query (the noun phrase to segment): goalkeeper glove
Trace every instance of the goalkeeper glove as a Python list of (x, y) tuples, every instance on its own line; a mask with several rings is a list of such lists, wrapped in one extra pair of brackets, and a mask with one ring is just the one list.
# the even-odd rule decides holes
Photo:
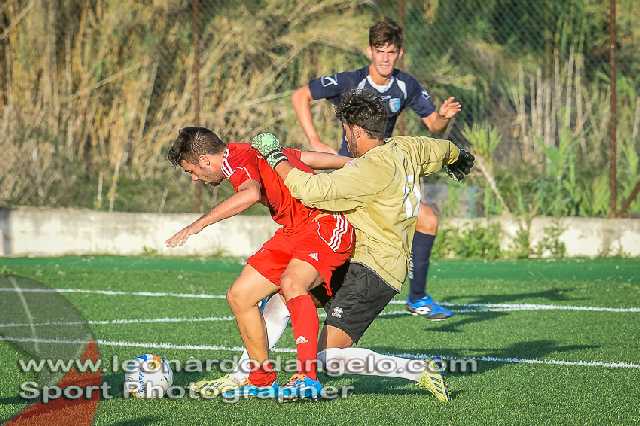
[(459, 155), (457, 160), (453, 163), (449, 165), (445, 166), (446, 171), (449, 176), (453, 179), (457, 181), (462, 181), (470, 172), (474, 164), (475, 158), (472, 154), (468, 152), (463, 149), (460, 149)]
[(269, 165), (270, 167), (274, 168), (281, 162), (287, 160), (287, 158), (283, 152), (279, 141), (275, 135), (271, 133), (261, 133), (251, 138), (251, 146), (257, 150), (262, 155)]

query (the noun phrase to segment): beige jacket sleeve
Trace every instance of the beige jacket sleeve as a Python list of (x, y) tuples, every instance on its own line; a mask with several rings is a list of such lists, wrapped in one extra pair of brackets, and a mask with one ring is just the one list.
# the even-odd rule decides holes
[(305, 205), (329, 211), (348, 211), (365, 205), (369, 200), (382, 191), (391, 183), (394, 170), (393, 162), (381, 162), (377, 159), (369, 158), (365, 156), (352, 161), (340, 169), (330, 173), (312, 174), (296, 169), (291, 170), (286, 178), (285, 183), (294, 197), (302, 201)]

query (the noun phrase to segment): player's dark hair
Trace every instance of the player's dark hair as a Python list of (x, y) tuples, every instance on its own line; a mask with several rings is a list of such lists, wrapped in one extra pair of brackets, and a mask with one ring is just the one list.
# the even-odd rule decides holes
[(369, 45), (372, 47), (384, 47), (387, 43), (393, 45), (399, 49), (402, 48), (403, 42), (403, 30), (399, 25), (389, 18), (384, 18), (384, 20), (378, 22), (369, 28)]
[(339, 104), (336, 108), (336, 116), (340, 121), (349, 125), (356, 125), (362, 128), (372, 137), (378, 139), (383, 139), (387, 120), (387, 114), (385, 106), (380, 96), (369, 90), (361, 89), (354, 89), (347, 92), (342, 98)]
[(197, 165), (199, 155), (216, 154), (224, 151), (226, 144), (212, 131), (203, 127), (187, 127), (180, 129), (178, 136), (169, 149), (167, 155), (168, 161), (174, 166), (178, 166), (183, 160)]

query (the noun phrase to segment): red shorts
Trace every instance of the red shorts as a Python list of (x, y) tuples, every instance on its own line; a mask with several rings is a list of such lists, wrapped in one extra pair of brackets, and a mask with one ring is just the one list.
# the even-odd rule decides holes
[(258, 252), (247, 259), (247, 263), (274, 284), (279, 285), (283, 273), (292, 259), (302, 260), (312, 265), (318, 272), (323, 279), (330, 296), (331, 294), (330, 282), (333, 271), (349, 259), (353, 250), (355, 237), (353, 228), (342, 214), (330, 214), (310, 221), (304, 225), (293, 230), (279, 229), (270, 240), (266, 242)]

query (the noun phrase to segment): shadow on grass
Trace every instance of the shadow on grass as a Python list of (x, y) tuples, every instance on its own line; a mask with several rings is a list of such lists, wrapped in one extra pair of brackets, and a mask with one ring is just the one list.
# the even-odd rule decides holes
[[(480, 374), (505, 367), (524, 359), (540, 359), (555, 353), (564, 353), (600, 347), (596, 345), (559, 345), (556, 341), (546, 340), (535, 340), (515, 343), (504, 348), (496, 349), (448, 349), (442, 352), (429, 349), (421, 350), (401, 350), (396, 347), (384, 346), (376, 346), (369, 349), (381, 353), (397, 353), (401, 351), (409, 356), (414, 353), (418, 357), (423, 357), (427, 354), (441, 355), (449, 359), (462, 360), (473, 358), (477, 360), (475, 367), (467, 366), (461, 369), (461, 364), (449, 362), (447, 376), (465, 376), (471, 374)], [(398, 378), (389, 378), (374, 376), (351, 375), (352, 383), (355, 388), (355, 394), (418, 395), (424, 395), (425, 391), (413, 386), (406, 386), (412, 382)], [(485, 352), (480, 354), (469, 355), (470, 352)], [(480, 358), (499, 358), (496, 360), (484, 360)], [(451, 398), (456, 398), (454, 393)]]
[[(494, 320), (510, 314), (511, 312), (492, 311), (482, 310), (466, 310), (463, 312), (455, 312), (455, 311), (465, 307), (458, 306), (453, 308), (455, 315), (449, 319), (441, 321), (431, 321), (425, 320), (427, 326), (425, 327), (427, 331), (444, 332), (453, 332), (458, 333), (464, 331), (460, 329), (466, 325), (481, 322)], [(479, 295), (464, 304), (490, 304), (513, 303), (526, 303), (526, 299), (545, 299), (551, 301), (570, 301), (584, 300), (584, 298), (570, 298), (564, 294), (575, 289), (552, 289), (541, 291), (504, 295)], [(397, 315), (379, 316), (375, 321), (387, 320), (406, 316), (401, 313)], [(447, 301), (452, 303), (456, 300), (467, 299), (469, 296), (455, 296), (447, 298)]]
[(0, 398), (0, 405), (7, 405), (20, 404), (31, 403), (32, 401), (24, 399), (17, 395), (16, 396), (6, 397), (4, 397)]
[[(430, 321), (425, 319), (414, 317), (416, 321), (424, 321), (424, 331), (433, 332), (452, 332), (459, 333), (465, 331), (461, 328), (469, 324), (494, 320), (510, 314), (510, 312), (478, 311), (468, 311), (461, 313), (456, 313), (453, 317), (446, 320), (438, 321)], [(378, 316), (375, 320), (376, 322), (390, 320), (400, 318), (413, 318), (403, 312), (403, 313), (396, 315)]]
[[(598, 345), (560, 345), (556, 342), (551, 340), (535, 340), (519, 342), (509, 345), (503, 348), (489, 349), (470, 348), (452, 349), (447, 349), (444, 351), (435, 350), (431, 348), (406, 350), (401, 351), (408, 355), (414, 354), (418, 357), (425, 356), (425, 354), (440, 355), (449, 359), (463, 360), (470, 358), (480, 359), (477, 361), (478, 367), (477, 371), (470, 371), (466, 372), (456, 371), (450, 371), (446, 374), (456, 375), (460, 374), (481, 373), (499, 368), (507, 365), (521, 363), (517, 360), (534, 359), (541, 359), (551, 354), (558, 353), (564, 353), (589, 349), (595, 349), (601, 347)], [(397, 353), (400, 351), (397, 347), (381, 346), (376, 346), (369, 348), (379, 353)], [(501, 361), (483, 360), (478, 358), (497, 358)]]
[[(548, 290), (511, 294), (494, 294), (473, 296), (472, 300), (465, 302), (469, 304), (486, 304), (509, 303), (523, 303), (523, 300), (530, 299), (545, 299), (551, 301), (570, 301), (584, 300), (584, 298), (569, 297), (565, 294), (575, 290), (575, 288), (553, 288)], [(453, 302), (461, 299), (468, 300), (468, 296), (453, 296), (446, 299), (447, 302)]]

